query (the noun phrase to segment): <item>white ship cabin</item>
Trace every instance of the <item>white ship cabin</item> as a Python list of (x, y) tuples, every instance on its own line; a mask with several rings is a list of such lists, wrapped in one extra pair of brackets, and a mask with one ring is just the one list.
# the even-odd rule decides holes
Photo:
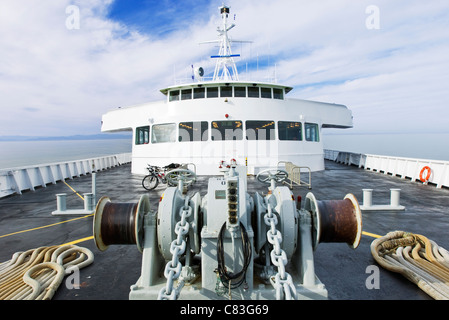
[(221, 46), (215, 71), (213, 79), (209, 82), (201, 77), (201, 69), (196, 81), (190, 83), (168, 87), (160, 91), (166, 96), (164, 100), (128, 107), (124, 107), (105, 113), (102, 118), (102, 132), (133, 131), (132, 166), (132, 173), (146, 174), (148, 164), (162, 166), (172, 163), (190, 163), (195, 165), (197, 174), (204, 175), (219, 175), (218, 166), (223, 161), (229, 163), (234, 160), (240, 165), (246, 165), (249, 174), (255, 174), (264, 169), (277, 166), (279, 161), (288, 161), (300, 166), (307, 166), (313, 171), (324, 170), (323, 144), (321, 134), (322, 128), (352, 128), (352, 112), (343, 105), (288, 98), (291, 87), (274, 83), (239, 81), (227, 32), (233, 26), (227, 26), (228, 7), (220, 7), (223, 20), (223, 29), (219, 30)]

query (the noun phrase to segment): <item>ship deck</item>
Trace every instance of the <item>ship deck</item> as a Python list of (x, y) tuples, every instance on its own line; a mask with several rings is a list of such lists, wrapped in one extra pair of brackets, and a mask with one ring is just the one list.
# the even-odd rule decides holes
[[(380, 268), (380, 289), (368, 289), (365, 284), (367, 277), (371, 274), (366, 272), (368, 266), (377, 265), (370, 252), (370, 245), (376, 235), (384, 235), (390, 231), (401, 230), (422, 234), (435, 241), (444, 248), (449, 248), (449, 239), (447, 235), (449, 224), (449, 190), (436, 188), (407, 180), (325, 160), (326, 170), (312, 173), (312, 190), (304, 186), (295, 186), (293, 190), (294, 196), (301, 195), (303, 199), (310, 190), (318, 200), (340, 200), (348, 193), (353, 193), (362, 205), (363, 188), (373, 188), (373, 204), (388, 204), (390, 199), (390, 188), (401, 188), (400, 204), (406, 207), (404, 211), (363, 211), (363, 235), (359, 246), (356, 251), (341, 243), (321, 243), (315, 252), (315, 272), (328, 291), (328, 298), (334, 300), (427, 300), (432, 298), (402, 276)], [(56, 210), (56, 193), (67, 193), (67, 209), (83, 208), (83, 201), (73, 190), (81, 194), (91, 191), (91, 174), (70, 180), (43, 188), (0, 199), (0, 263), (9, 260), (14, 253), (39, 247), (72, 243), (88, 248), (94, 253), (95, 259), (93, 264), (81, 270), (80, 289), (68, 289), (62, 284), (52, 299), (57, 300), (127, 300), (130, 286), (140, 277), (141, 254), (134, 245), (114, 245), (104, 252), (98, 251), (92, 238), (92, 216), (52, 216), (52, 211)], [(106, 195), (114, 202), (137, 202), (142, 194), (149, 194), (151, 210), (157, 210), (158, 200), (166, 186), (162, 185), (150, 192), (143, 189), (141, 183), (142, 176), (130, 173), (129, 164), (96, 173), (97, 199)], [(203, 197), (207, 190), (207, 177), (202, 176), (188, 192), (200, 191)], [(266, 192), (267, 188), (248, 176), (248, 191), (251, 196), (255, 191)]]

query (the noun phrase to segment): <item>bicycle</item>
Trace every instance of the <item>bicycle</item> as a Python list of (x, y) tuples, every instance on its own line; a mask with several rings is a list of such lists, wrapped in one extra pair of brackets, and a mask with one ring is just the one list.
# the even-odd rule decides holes
[(172, 163), (172, 164), (165, 166), (162, 169), (161, 167), (148, 165), (147, 169), (150, 173), (144, 177), (142, 181), (142, 185), (145, 189), (150, 191), (151, 190), (155, 189), (158, 185), (160, 183), (167, 183), (171, 186), (171, 182), (166, 180), (166, 174), (168, 170), (172, 170), (173, 169), (178, 168), (182, 165)]

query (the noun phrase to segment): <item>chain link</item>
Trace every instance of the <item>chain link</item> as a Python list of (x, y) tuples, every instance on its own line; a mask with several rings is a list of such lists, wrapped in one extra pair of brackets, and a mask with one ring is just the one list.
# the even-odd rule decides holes
[(274, 246), (270, 254), (272, 263), (279, 269), (275, 276), (270, 278), (270, 281), (275, 289), (276, 293), (276, 299), (279, 300), (282, 298), (282, 291), (284, 294), (284, 298), (288, 300), (295, 299), (297, 298), (297, 292), (291, 276), (285, 269), (288, 262), (287, 256), (285, 252), (281, 247), (282, 239), (282, 235), (280, 231), (276, 229), (278, 222), (277, 216), (272, 211), (271, 204), (266, 200), (267, 208), (267, 212), (264, 216), (264, 223), (270, 228), (267, 232), (267, 241)]
[(173, 288), (174, 281), (179, 279), (181, 274), (182, 265), (179, 259), (185, 252), (187, 246), (185, 238), (189, 231), (190, 225), (187, 220), (192, 214), (192, 207), (189, 206), (189, 198), (186, 197), (184, 206), (180, 210), (179, 215), (181, 216), (181, 220), (175, 224), (175, 233), (178, 237), (170, 244), (170, 251), (172, 254), (172, 260), (167, 263), (164, 270), (164, 275), (167, 280), (166, 286), (161, 289), (158, 296), (158, 300), (176, 300), (178, 297), (181, 290), (184, 285), (184, 281), (181, 277), (177, 287)]

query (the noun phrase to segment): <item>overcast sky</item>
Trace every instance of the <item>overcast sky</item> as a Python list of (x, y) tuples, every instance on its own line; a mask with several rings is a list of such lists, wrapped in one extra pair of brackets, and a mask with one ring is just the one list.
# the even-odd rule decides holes
[[(164, 98), (159, 89), (172, 85), (175, 78), (189, 77), (192, 64), (212, 73), (213, 63), (208, 57), (218, 49), (211, 45), (198, 45), (202, 41), (216, 39), (220, 17), (217, 10), (223, 1), (188, 0), (184, 1), (156, 0), (0, 0), (0, 136), (10, 135), (53, 136), (100, 133), (101, 115), (109, 110)], [(237, 45), (233, 52), (243, 54), (237, 65), (243, 79), (248, 62), (249, 74), (259, 79), (276, 74), (279, 83), (295, 87), (290, 97), (343, 104), (353, 111), (355, 127), (344, 132), (449, 132), (449, 2), (445, 0), (357, 0), (248, 0), (242, 1), (230, 0), (231, 18), (237, 26), (230, 32), (233, 39), (254, 41), (251, 45)]]

